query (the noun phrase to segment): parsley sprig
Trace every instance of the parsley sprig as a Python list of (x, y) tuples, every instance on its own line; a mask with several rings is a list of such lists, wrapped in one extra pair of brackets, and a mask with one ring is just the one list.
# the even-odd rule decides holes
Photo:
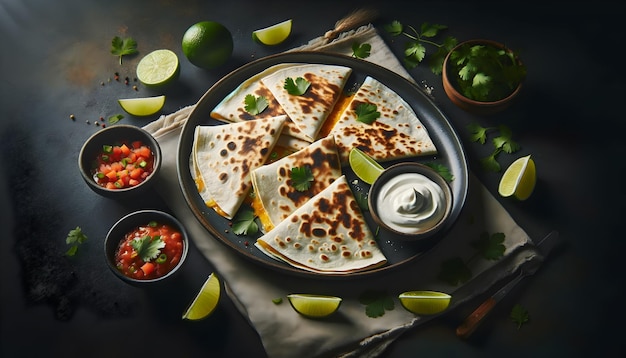
[(303, 95), (307, 91), (311, 84), (310, 82), (305, 79), (301, 77), (297, 77), (294, 82), (294, 78), (289, 77), (285, 79), (284, 88), (291, 95), (299, 96)]
[(111, 54), (119, 57), (120, 66), (122, 63), (122, 57), (125, 55), (131, 55), (137, 53), (137, 42), (131, 37), (122, 38), (116, 35), (111, 42)]
[(520, 145), (512, 139), (512, 131), (507, 125), (500, 125), (496, 127), (483, 127), (476, 123), (470, 123), (467, 127), (470, 132), (470, 140), (481, 144), (485, 144), (490, 132), (498, 132), (497, 136), (492, 138), (492, 142), (494, 149), (490, 155), (481, 159), (481, 164), (486, 171), (497, 172), (501, 171), (501, 166), (497, 160), (497, 156), (502, 152), (509, 154), (514, 153), (520, 149)]
[(420, 31), (409, 25), (404, 25), (400, 22), (394, 19), (390, 24), (384, 25), (384, 29), (393, 36), (403, 35), (411, 40), (406, 43), (404, 54), (404, 64), (406, 68), (410, 69), (414, 68), (423, 61), (426, 56), (426, 45), (434, 46), (437, 50), (430, 56), (429, 67), (434, 74), (441, 74), (445, 57), (457, 43), (457, 39), (450, 36), (446, 37), (441, 43), (435, 42), (434, 38), (443, 30), (447, 29), (447, 26), (438, 24), (431, 24), (427, 22), (422, 23), (420, 27)]
[(255, 222), (256, 217), (252, 209), (241, 209), (237, 214), (233, 220), (232, 228), (233, 232), (237, 235), (251, 235), (257, 233), (259, 228), (257, 223)]
[(361, 44), (361, 43), (355, 41), (352, 45), (352, 56), (356, 58), (364, 59), (370, 56), (371, 52), (371, 46), (369, 43), (365, 43)]
[(367, 124), (371, 124), (380, 117), (381, 113), (377, 111), (377, 107), (375, 104), (367, 103), (361, 103), (355, 108), (355, 112), (357, 116), (356, 120)]

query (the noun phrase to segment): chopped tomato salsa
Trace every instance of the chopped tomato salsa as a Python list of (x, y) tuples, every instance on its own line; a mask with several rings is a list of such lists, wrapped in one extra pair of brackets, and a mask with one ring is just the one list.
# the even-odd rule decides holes
[(140, 184), (153, 172), (154, 166), (154, 155), (151, 149), (140, 141), (134, 141), (129, 143), (124, 143), (117, 145), (104, 145), (101, 151), (96, 158), (96, 163), (93, 169), (93, 178), (99, 185), (109, 189), (120, 189), (132, 187)]
[(168, 273), (180, 262), (183, 251), (183, 241), (181, 232), (169, 225), (155, 222), (151, 222), (146, 225), (138, 227), (131, 232), (127, 233), (124, 238), (120, 243), (115, 255), (115, 263), (118, 270), (126, 276), (135, 279), (153, 279), (164, 276)]

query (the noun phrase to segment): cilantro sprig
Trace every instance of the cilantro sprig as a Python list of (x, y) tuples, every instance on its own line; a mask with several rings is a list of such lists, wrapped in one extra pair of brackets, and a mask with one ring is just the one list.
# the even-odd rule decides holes
[(426, 22), (422, 23), (420, 27), (420, 31), (409, 25), (404, 25), (400, 22), (395, 20), (383, 27), (392, 36), (398, 36), (403, 35), (411, 40), (406, 43), (404, 54), (404, 64), (406, 68), (411, 69), (419, 65), (426, 57), (426, 45), (434, 46), (437, 50), (430, 56), (429, 67), (434, 74), (441, 74), (445, 57), (457, 43), (457, 39), (451, 36), (445, 37), (442, 43), (435, 42), (434, 38), (447, 28), (447, 26), (438, 24), (433, 24)]
[(118, 36), (114, 36), (111, 42), (111, 54), (119, 57), (120, 66), (122, 63), (122, 59), (124, 55), (131, 55), (137, 53), (137, 42), (131, 37), (122, 38)]
[(237, 235), (251, 235), (257, 233), (259, 229), (258, 225), (255, 221), (256, 217), (252, 209), (241, 209), (236, 215), (233, 220), (232, 227), (233, 232)]
[(355, 108), (355, 112), (357, 116), (356, 120), (367, 124), (371, 124), (380, 117), (381, 113), (377, 111), (377, 107), (375, 104), (367, 103), (361, 103)]
[(528, 311), (521, 305), (519, 304), (515, 304), (517, 305), (514, 305), (511, 311), (510, 316), (511, 320), (516, 324), (518, 329), (520, 329), (523, 324), (527, 323), (530, 319), (530, 315)]
[(305, 79), (301, 77), (297, 77), (294, 82), (294, 78), (289, 77), (285, 79), (284, 88), (291, 95), (299, 96), (303, 95), (307, 91), (311, 84), (310, 82)]
[(453, 257), (442, 262), (440, 271), (437, 278), (453, 286), (469, 281), (472, 277), (473, 273), (470, 267), (470, 263), (475, 259), (480, 258), (493, 261), (498, 260), (503, 256), (506, 249), (504, 243), (505, 237), (505, 233), (494, 233), (490, 235), (488, 232), (483, 232), (478, 239), (471, 241), (470, 245), (475, 249), (475, 253), (466, 261), (459, 257)]
[(250, 94), (246, 95), (244, 100), (245, 106), (244, 108), (249, 114), (254, 115), (260, 114), (262, 112), (268, 107), (269, 103), (266, 97), (262, 96), (258, 97)]
[(145, 235), (146, 236), (138, 237), (134, 238), (131, 245), (138, 255), (143, 261), (148, 262), (157, 258), (161, 252), (161, 249), (166, 246), (165, 242), (161, 239), (160, 235), (151, 236)]
[(365, 43), (361, 44), (361, 43), (355, 41), (352, 45), (352, 56), (356, 58), (364, 59), (370, 56), (371, 52), (371, 46), (369, 43)]
[(88, 238), (82, 231), (82, 229), (78, 226), (74, 229), (70, 230), (66, 238), (66, 244), (71, 245), (69, 249), (64, 253), (68, 256), (74, 256), (77, 252), (79, 245), (85, 242)]
[(494, 132), (498, 132), (497, 136), (493, 137), (491, 141), (494, 148), (490, 155), (481, 159), (481, 164), (484, 169), (488, 171), (495, 172), (501, 171), (501, 166), (497, 160), (497, 156), (502, 152), (509, 154), (515, 153), (520, 149), (520, 145), (512, 139), (512, 131), (507, 125), (500, 125), (496, 127), (483, 127), (476, 123), (470, 123), (467, 127), (470, 132), (470, 140), (482, 144), (486, 143), (489, 133)]
[(366, 314), (368, 317), (375, 318), (380, 317), (384, 315), (386, 311), (390, 311), (395, 308), (395, 304), (393, 299), (387, 292), (383, 291), (368, 290), (362, 293), (359, 297), (359, 301), (361, 304), (366, 306), (365, 309)]
[(291, 182), (292, 187), (298, 191), (303, 192), (309, 190), (314, 180), (314, 177), (312, 173), (311, 168), (307, 166), (301, 167), (293, 167), (290, 172)]

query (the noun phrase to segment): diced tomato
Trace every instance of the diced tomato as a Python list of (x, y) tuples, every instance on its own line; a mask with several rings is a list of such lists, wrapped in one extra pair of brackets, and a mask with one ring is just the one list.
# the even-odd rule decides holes
[(136, 149), (142, 146), (142, 142), (140, 141), (133, 141), (131, 145), (132, 145), (132, 148)]
[(147, 147), (145, 146), (143, 146), (137, 149), (137, 154), (145, 158), (150, 158), (152, 154), (151, 150)]
[(124, 167), (123, 166), (120, 162), (114, 162), (116, 163), (112, 163), (110, 167), (111, 167), (111, 170), (117, 172), (123, 170)]
[(132, 177), (129, 181), (129, 186), (135, 186), (141, 183), (139, 182), (141, 181), (134, 179), (132, 179)]
[(115, 185), (115, 183), (113, 182), (110, 182), (106, 183), (105, 187), (110, 190), (118, 189)]
[(137, 179), (141, 178), (141, 176), (144, 171), (144, 170), (140, 168), (136, 168), (129, 172), (131, 173), (129, 174), (132, 179)]
[(126, 144), (122, 144), (120, 147), (123, 157), (127, 157), (130, 153), (131, 151), (129, 147)]
[(152, 173), (154, 161), (152, 152), (149, 147), (145, 145), (140, 141), (133, 141), (128, 144), (124, 143), (112, 146), (107, 145), (103, 146), (103, 151), (97, 156), (97, 164), (92, 170), (93, 176), (95, 181), (102, 186), (111, 189), (121, 188), (138, 185)]
[(110, 180), (108, 181), (113, 181), (117, 180), (117, 172), (113, 170), (110, 171), (106, 173), (105, 172), (105, 176)]
[(141, 269), (144, 273), (144, 275), (148, 276), (153, 272), (155, 268), (155, 264), (154, 264), (151, 262), (146, 262), (145, 264), (141, 266)]

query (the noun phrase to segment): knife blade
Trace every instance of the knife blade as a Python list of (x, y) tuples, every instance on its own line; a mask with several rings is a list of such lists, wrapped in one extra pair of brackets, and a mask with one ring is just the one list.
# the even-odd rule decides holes
[[(517, 276), (506, 284), (474, 310), (456, 329), (456, 335), (461, 338), (467, 338), (473, 333), (492, 310), (497, 303), (504, 297), (524, 278), (535, 273), (540, 265), (535, 265), (531, 267), (526, 267), (522, 265), (520, 272)], [(559, 235), (557, 231), (551, 231), (548, 235), (543, 238), (535, 245), (538, 252), (545, 259), (553, 248), (559, 244)]]

